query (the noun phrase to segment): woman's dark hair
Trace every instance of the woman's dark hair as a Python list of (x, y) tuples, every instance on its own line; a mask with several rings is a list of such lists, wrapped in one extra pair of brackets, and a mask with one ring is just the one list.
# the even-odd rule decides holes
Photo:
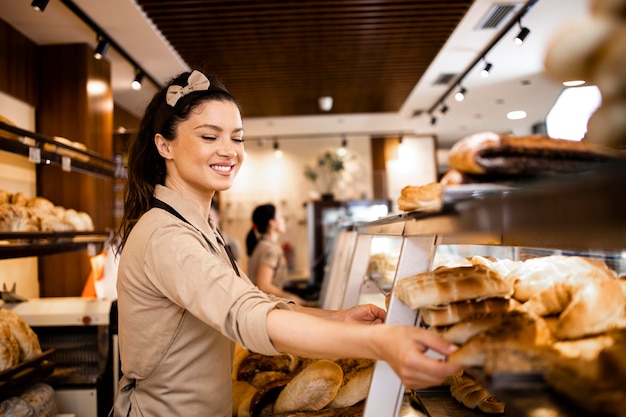
[(127, 179), (124, 192), (124, 212), (119, 229), (119, 233), (122, 239), (119, 249), (122, 249), (131, 230), (142, 215), (151, 208), (151, 202), (156, 184), (164, 184), (166, 175), (165, 162), (158, 152), (154, 142), (155, 136), (159, 132), (167, 141), (176, 139), (178, 124), (190, 117), (191, 112), (204, 102), (211, 101), (227, 101), (236, 104), (241, 113), (240, 105), (219, 80), (211, 76), (207, 76), (209, 83), (208, 89), (191, 91), (179, 98), (173, 107), (166, 102), (167, 90), (171, 85), (186, 86), (191, 72), (185, 72), (172, 79), (161, 91), (156, 94), (146, 108), (139, 130), (129, 149), (127, 172)]
[(255, 208), (252, 214), (252, 221), (253, 225), (246, 238), (246, 247), (247, 255), (251, 256), (259, 240), (259, 236), (267, 232), (270, 220), (274, 219), (276, 214), (276, 207), (272, 204), (263, 204), (265, 205), (260, 205)]

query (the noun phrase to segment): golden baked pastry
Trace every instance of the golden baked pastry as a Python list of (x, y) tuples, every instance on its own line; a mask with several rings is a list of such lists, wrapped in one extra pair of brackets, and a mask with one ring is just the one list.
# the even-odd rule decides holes
[(420, 186), (406, 186), (401, 190), (401, 194), (397, 201), (399, 209), (403, 211), (423, 211), (432, 212), (441, 211), (442, 205), (443, 185), (436, 182)]

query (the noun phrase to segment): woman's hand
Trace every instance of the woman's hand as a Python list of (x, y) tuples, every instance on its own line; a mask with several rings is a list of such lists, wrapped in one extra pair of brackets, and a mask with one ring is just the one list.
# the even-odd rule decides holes
[(451, 344), (441, 337), (421, 328), (401, 326), (382, 326), (388, 334), (377, 345), (382, 348), (381, 356), (392, 368), (407, 388), (425, 388), (442, 384), (446, 378), (459, 372), (462, 368), (457, 365), (445, 361), (445, 357), (457, 349), (455, 345)]
[(336, 310), (327, 310), (316, 308), (309, 308), (301, 306), (294, 306), (294, 310), (300, 311), (309, 314), (326, 319), (348, 323), (369, 324), (383, 324), (386, 316), (386, 311), (372, 304), (365, 304), (363, 305), (358, 305), (348, 309)]
[(348, 309), (333, 311), (329, 316), (330, 319), (349, 323), (372, 324), (377, 324), (384, 323), (386, 316), (386, 311), (372, 304), (365, 304), (363, 305), (358, 305)]

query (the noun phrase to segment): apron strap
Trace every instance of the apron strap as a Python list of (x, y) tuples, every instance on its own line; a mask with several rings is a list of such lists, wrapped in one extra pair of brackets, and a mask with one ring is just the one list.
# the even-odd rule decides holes
[(107, 417), (126, 417), (130, 416), (131, 406), (130, 398), (133, 391), (135, 387), (136, 381), (135, 379), (129, 379), (124, 376), (120, 379), (119, 390), (115, 398), (114, 404)]

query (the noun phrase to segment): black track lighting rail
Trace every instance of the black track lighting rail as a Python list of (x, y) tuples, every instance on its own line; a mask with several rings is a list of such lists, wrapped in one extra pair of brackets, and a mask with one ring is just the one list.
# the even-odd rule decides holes
[(159, 89), (163, 86), (144, 69), (121, 47), (95, 22), (70, 0), (61, 0), (61, 2), (94, 31), (97, 37), (103, 38), (109, 42), (110, 46), (117, 50), (119, 54), (123, 56), (130, 64), (134, 66), (135, 70), (144, 74), (147, 79)]
[(449, 88), (444, 93), (426, 112), (432, 117), (435, 117), (434, 113), (438, 107), (442, 105), (451, 93), (456, 89), (460, 88), (462, 82), (478, 63), (484, 60), (490, 50), (516, 25), (520, 22), (522, 17), (539, 1), (537, 0), (529, 0), (501, 30), (497, 36), (483, 49), (469, 66), (451, 83)]

